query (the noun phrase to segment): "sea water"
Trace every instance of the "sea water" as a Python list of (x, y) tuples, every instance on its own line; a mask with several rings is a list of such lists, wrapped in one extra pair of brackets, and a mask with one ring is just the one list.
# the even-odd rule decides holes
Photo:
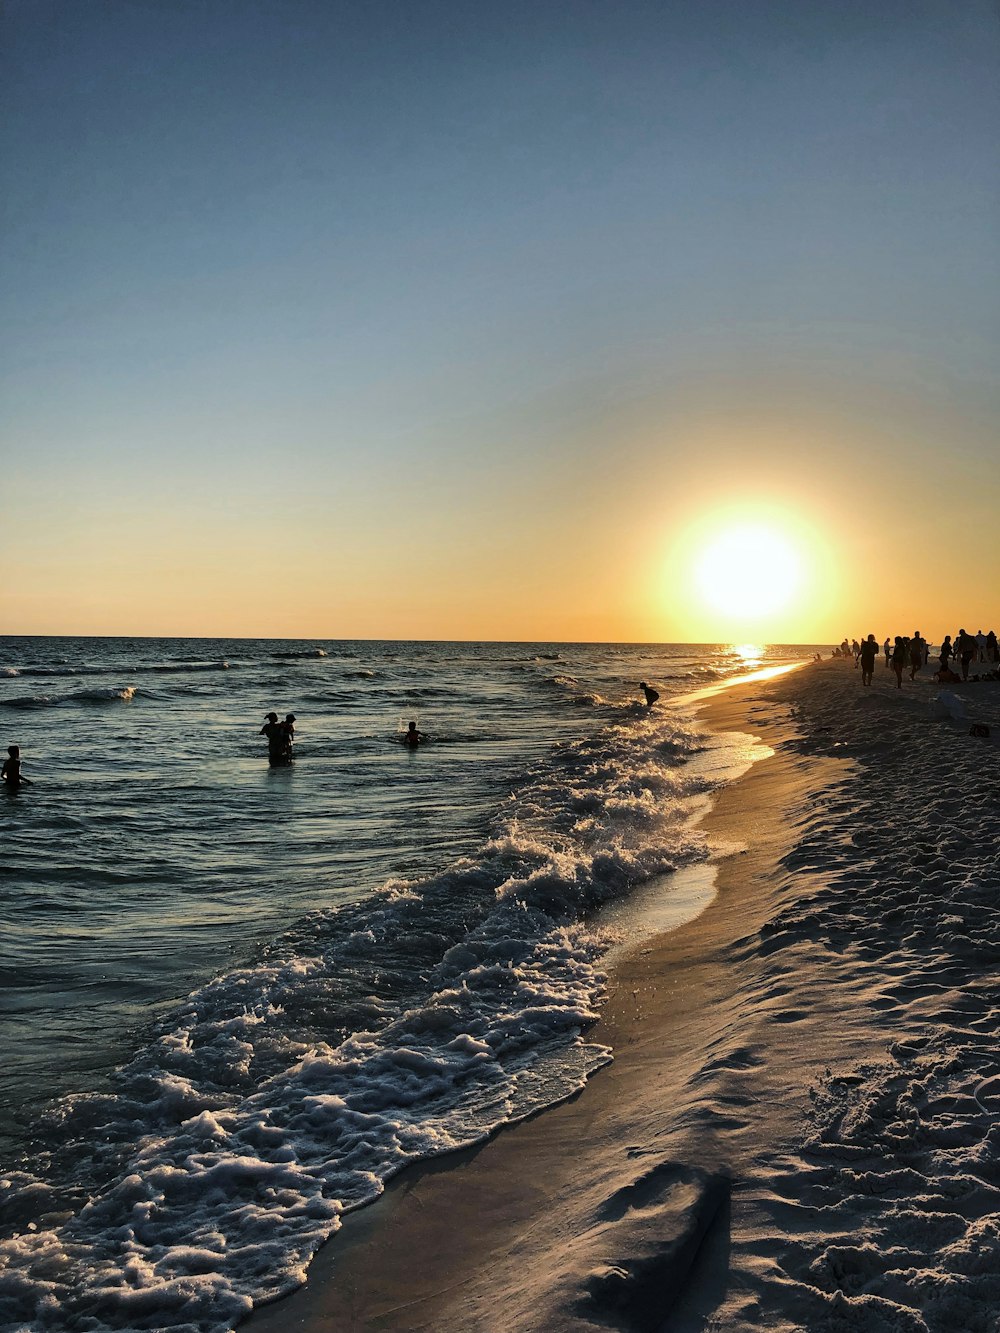
[[(811, 657), (813, 647), (650, 646), (172, 639), (0, 638), (0, 743), (19, 743), (28, 788), (0, 795), (0, 1329), (229, 1329), (257, 1303), (292, 1289), (345, 1210), (370, 1202), (405, 1164), (479, 1141), (503, 1125), (572, 1094), (613, 1053), (586, 1038), (602, 995), (602, 962), (615, 935), (601, 906), (671, 889), (665, 873), (705, 861), (707, 846), (691, 815), (734, 770), (725, 738), (711, 737), (677, 700), (709, 682), (738, 678), (754, 666)], [(260, 729), (269, 710), (297, 715), (294, 763), (272, 769)], [(415, 752), (398, 743), (410, 719), (428, 738)], [(658, 687), (662, 703), (648, 711), (639, 697), (640, 679)]]

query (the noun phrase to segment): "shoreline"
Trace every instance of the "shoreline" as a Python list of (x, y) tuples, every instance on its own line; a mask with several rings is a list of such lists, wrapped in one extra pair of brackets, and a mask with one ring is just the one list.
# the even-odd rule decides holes
[(381, 1200), (353, 1215), (317, 1255), (306, 1287), (249, 1317), (248, 1333), (378, 1333), (625, 1330), (744, 1333), (761, 1328), (831, 1333), (940, 1333), (993, 1328), (1000, 1297), (1000, 1056), (994, 1038), (1000, 1007), (1000, 880), (995, 851), (1000, 841), (1000, 690), (987, 682), (955, 696), (922, 679), (898, 692), (887, 670), (865, 689), (849, 662), (826, 660), (786, 677), (737, 686), (707, 701), (702, 715), (712, 730), (758, 736), (775, 751), (717, 793), (701, 827), (723, 849), (714, 901), (676, 930), (643, 941), (616, 960), (601, 1017), (587, 1035), (612, 1045), (615, 1057), (571, 1099), (506, 1129), (478, 1148), (413, 1167), (392, 1181)]
[[(678, 1243), (666, 1266), (675, 1281), (692, 1261), (707, 1231), (720, 1232), (730, 1210), (729, 1182), (739, 1165), (713, 1132), (691, 1131), (699, 1095), (691, 1085), (692, 1073), (709, 1065), (740, 1005), (728, 969), (741, 941), (774, 916), (784, 893), (777, 864), (793, 845), (791, 814), (804, 815), (809, 793), (843, 773), (844, 760), (795, 755), (781, 746), (795, 731), (782, 709), (763, 722), (749, 713), (770, 681), (752, 680), (699, 701), (699, 715), (714, 732), (740, 732), (778, 748), (716, 793), (700, 825), (712, 841), (746, 847), (718, 859), (714, 900), (694, 918), (666, 933), (640, 939), (616, 957), (606, 1002), (587, 1038), (613, 1046), (615, 1062), (596, 1073), (576, 1096), (504, 1130), (484, 1144), (409, 1168), (391, 1182), (380, 1200), (345, 1217), (342, 1228), (314, 1258), (305, 1287), (253, 1314), (241, 1327), (252, 1333), (276, 1333), (279, 1329), (328, 1330), (535, 1328), (541, 1292), (523, 1279), (526, 1270), (545, 1275), (541, 1285), (572, 1302), (573, 1274), (592, 1265), (582, 1256), (565, 1265), (575, 1234), (587, 1232), (588, 1194), (579, 1190), (580, 1161), (598, 1167), (598, 1194), (611, 1194), (662, 1168), (662, 1159), (683, 1157), (684, 1170), (649, 1199)], [(588, 1327), (591, 1319), (552, 1308), (553, 1327)], [(490, 1307), (499, 1299), (504, 1317), (494, 1323)]]

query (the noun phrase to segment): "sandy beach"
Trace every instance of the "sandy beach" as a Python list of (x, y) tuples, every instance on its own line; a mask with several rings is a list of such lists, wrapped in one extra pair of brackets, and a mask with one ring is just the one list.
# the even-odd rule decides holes
[[(1000, 1161), (994, 1121), (1000, 1102), (1000, 1057), (992, 1040), (1000, 999), (997, 973), (998, 731), (1000, 687), (984, 681), (940, 693), (927, 676), (896, 692), (891, 672), (879, 667), (869, 690), (849, 661), (826, 661), (774, 680), (738, 686), (704, 703), (702, 715), (713, 729), (750, 733), (774, 751), (718, 795), (704, 828), (717, 853), (717, 895), (702, 915), (670, 933), (639, 940), (612, 967), (607, 1001), (591, 1037), (613, 1046), (615, 1059), (573, 1099), (502, 1133), (484, 1146), (401, 1174), (377, 1204), (353, 1214), (313, 1262), (303, 1290), (252, 1315), (247, 1330), (634, 1329), (994, 1329), (1000, 1290)], [(968, 735), (973, 720), (993, 728), (988, 740)]]

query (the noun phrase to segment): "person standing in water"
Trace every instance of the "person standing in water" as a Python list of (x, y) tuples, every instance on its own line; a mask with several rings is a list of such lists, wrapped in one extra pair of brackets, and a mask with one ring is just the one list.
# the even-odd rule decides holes
[(4, 762), (0, 774), (0, 778), (5, 784), (9, 792), (14, 793), (20, 790), (21, 785), (32, 785), (31, 780), (21, 775), (21, 766), (19, 746), (14, 744), (8, 747), (8, 757)]
[(266, 715), (266, 721), (259, 734), (265, 736), (268, 742), (268, 757), (270, 766), (277, 766), (287, 762), (285, 750), (286, 744), (286, 735), (284, 726), (280, 724), (276, 713), (271, 712)]
[(645, 682), (640, 682), (640, 688), (643, 692), (647, 708), (651, 708), (659, 698), (659, 692), (650, 686)]
[(295, 730), (294, 726), (296, 719), (294, 714), (289, 713), (280, 725), (280, 729), (283, 737), (283, 746), (282, 753), (286, 762), (291, 762), (293, 757), (292, 748)]
[(425, 735), (417, 729), (416, 722), (411, 720), (408, 725), (408, 729), (402, 738), (402, 744), (408, 748), (416, 749), (425, 738)]

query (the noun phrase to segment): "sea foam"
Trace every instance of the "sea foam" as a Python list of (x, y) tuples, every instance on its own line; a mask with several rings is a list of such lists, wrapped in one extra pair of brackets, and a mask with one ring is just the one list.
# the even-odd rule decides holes
[(375, 898), (308, 915), (256, 963), (228, 974), (195, 992), (136, 1057), (113, 1075), (107, 1092), (67, 1097), (53, 1107), (38, 1132), (60, 1146), (61, 1180), (27, 1168), (3, 1178), (0, 1213), (15, 1232), (0, 1250), (0, 1312), (16, 1327), (38, 1331), (70, 1327), (224, 1330), (252, 1306), (301, 1284), (310, 1257), (347, 1210), (370, 1202), (407, 1163), (480, 1142), (499, 1127), (572, 1094), (611, 1054), (585, 1037), (601, 999), (603, 938), (584, 919), (592, 909), (658, 873), (705, 856), (704, 842), (689, 826), (690, 802), (710, 784), (681, 763), (700, 743), (696, 733), (675, 720), (643, 713), (592, 738), (562, 745), (503, 809), (483, 847), (428, 879), (391, 881)]

